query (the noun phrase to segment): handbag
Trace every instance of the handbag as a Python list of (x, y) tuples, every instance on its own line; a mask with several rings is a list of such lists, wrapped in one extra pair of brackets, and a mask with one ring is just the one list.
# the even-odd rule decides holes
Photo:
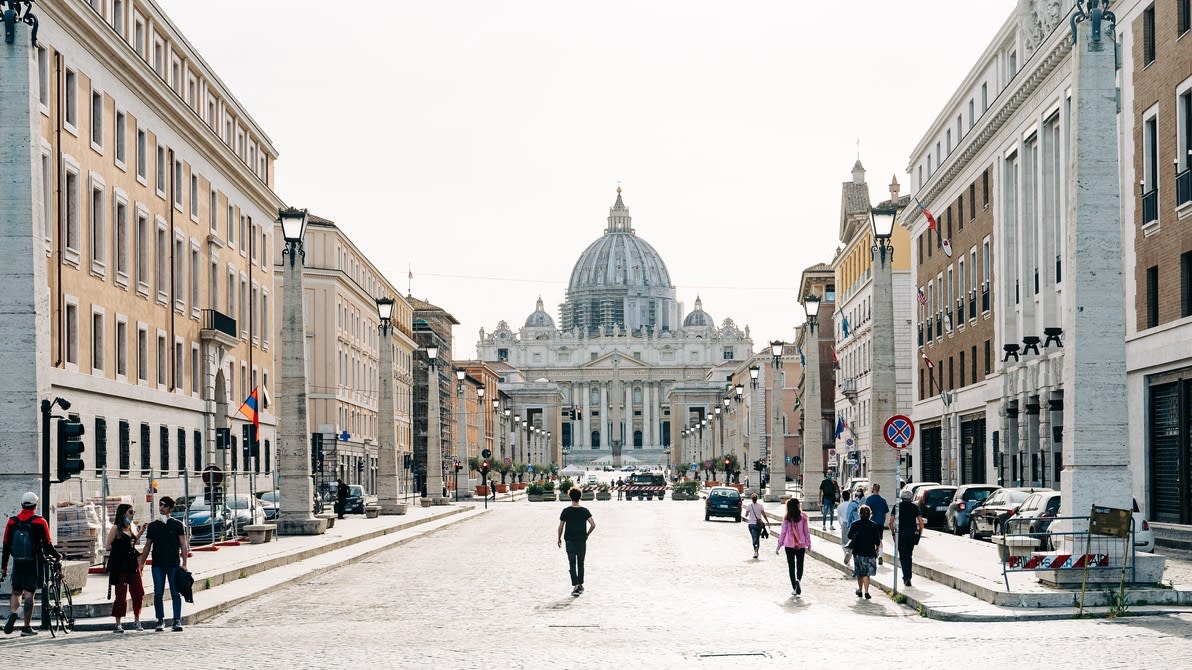
[(762, 539), (768, 539), (770, 535), (768, 531), (767, 526), (764, 521), (759, 521), (759, 537)]

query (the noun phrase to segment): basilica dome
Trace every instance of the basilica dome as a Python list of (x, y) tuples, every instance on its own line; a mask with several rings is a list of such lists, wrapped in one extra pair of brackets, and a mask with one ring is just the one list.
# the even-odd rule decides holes
[(544, 304), (541, 297), (539, 297), (536, 306), (536, 310), (530, 315), (527, 318), (524, 325), (528, 328), (547, 328), (551, 329), (555, 328), (553, 319), (544, 311)]
[(602, 235), (581, 253), (572, 271), (562, 312), (564, 330), (580, 329), (594, 335), (622, 330), (633, 333), (674, 330), (678, 318), (675, 300), (675, 290), (664, 262), (654, 247), (635, 234), (631, 218), (618, 186), (616, 201), (609, 211), (607, 226)]
[(668, 271), (658, 252), (648, 243), (636, 235), (631, 225), (631, 218), (623, 202), (619, 187), (616, 202), (610, 210), (608, 225), (603, 235), (587, 247), (580, 256), (573, 269), (568, 287), (570, 291), (604, 287), (670, 287), (671, 283)]
[(702, 300), (697, 296), (694, 310), (685, 317), (683, 324), (684, 328), (699, 327), (715, 327), (714, 319), (708, 313), (703, 310)]

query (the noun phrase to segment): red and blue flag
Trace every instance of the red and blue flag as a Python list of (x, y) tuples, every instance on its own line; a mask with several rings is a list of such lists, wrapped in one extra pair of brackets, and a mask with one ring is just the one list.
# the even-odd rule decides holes
[(260, 402), (259, 387), (253, 389), (247, 398), (237, 412), (253, 422), (255, 434), (259, 434), (260, 419), (259, 414)]

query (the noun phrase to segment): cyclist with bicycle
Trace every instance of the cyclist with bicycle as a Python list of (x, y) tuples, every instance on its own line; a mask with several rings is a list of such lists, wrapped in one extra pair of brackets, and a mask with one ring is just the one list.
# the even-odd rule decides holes
[(31, 626), (34, 594), (42, 583), (46, 568), (45, 561), (47, 556), (59, 561), (62, 557), (53, 546), (49, 526), (44, 518), (35, 513), (39, 498), (34, 492), (26, 492), (21, 499), (21, 511), (17, 516), (9, 518), (4, 530), (2, 558), (0, 562), (0, 581), (7, 577), (10, 557), (13, 561), (10, 613), (4, 625), (4, 634), (12, 634), (24, 600), (24, 625), (20, 633), (24, 637), (38, 634)]

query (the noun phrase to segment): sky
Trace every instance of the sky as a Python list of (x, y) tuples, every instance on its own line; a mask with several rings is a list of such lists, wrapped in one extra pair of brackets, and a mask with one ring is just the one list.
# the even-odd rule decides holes
[(518, 329), (540, 296), (556, 321), (574, 262), (602, 233), (619, 183), (637, 235), (657, 249), (688, 312), (698, 295), (718, 324), (727, 317), (750, 328), (758, 350), (774, 339), (792, 340), (804, 317), (795, 293), (802, 270), (819, 262), (830, 263), (837, 248), (841, 187), (859, 156), (875, 203), (888, 197), (887, 186), (895, 176), (907, 194), (909, 155), (1018, 2), (1014, 0), (885, 2), (858, 0), (820, 2), (668, 0), (439, 0), (332, 3), (309, 0), (158, 0), (162, 8), (271, 139), (279, 152), (275, 187), (282, 201), (335, 221), (403, 295), (413, 272), (412, 294), (445, 308), (457, 318), (455, 355), (472, 358), (480, 328), (491, 332), (501, 319)]

